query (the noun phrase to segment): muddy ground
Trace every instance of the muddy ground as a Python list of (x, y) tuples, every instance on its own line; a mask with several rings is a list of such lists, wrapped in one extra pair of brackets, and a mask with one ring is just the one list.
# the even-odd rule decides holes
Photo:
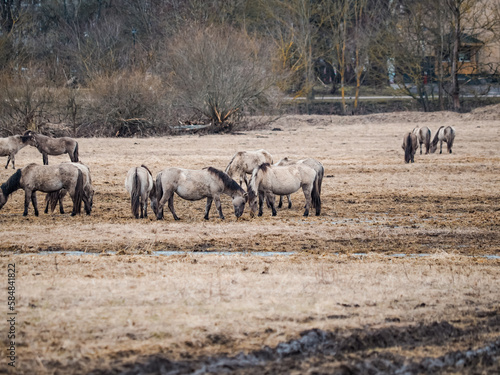
[[(255, 120), (254, 130), (240, 129), (233, 135), (187, 134), (173, 137), (122, 139), (79, 139), (81, 160), (90, 166), (96, 192), (92, 215), (72, 217), (58, 213), (22, 216), (24, 197), (22, 191), (15, 192), (0, 213), (2, 269), (6, 271), (8, 264), (17, 264), (16, 291), (18, 314), (17, 373), (228, 373), (427, 373), (498, 373), (500, 358), (500, 293), (498, 287), (500, 279), (500, 109), (497, 105), (467, 114), (443, 113), (398, 113), (351, 117), (325, 116), (288, 116), (267, 121)], [(304, 198), (299, 192), (292, 195), (293, 209), (281, 208), (275, 218), (265, 208), (263, 217), (250, 218), (248, 207), (241, 219), (234, 218), (229, 198), (223, 198), (224, 221), (212, 210), (209, 221), (203, 220), (204, 202), (174, 201), (180, 221), (176, 222), (167, 211), (164, 220), (131, 218), (129, 199), (122, 183), (129, 168), (145, 163), (154, 173), (171, 166), (196, 169), (211, 165), (223, 170), (236, 151), (264, 148), (272, 153), (276, 161), (285, 156), (292, 158), (315, 157), (325, 165), (321, 216), (302, 217)], [(457, 134), (452, 153), (417, 155), (414, 164), (404, 164), (401, 146), (403, 134), (418, 126), (428, 126), (433, 133), (442, 125), (454, 125)], [(37, 149), (25, 147), (16, 155), (17, 168), (42, 159)], [(0, 326), (1, 352), (7, 351), (7, 326)], [(207, 251), (249, 252), (245, 255), (206, 255)], [(248, 255), (258, 251), (289, 253), (270, 257)], [(156, 256), (161, 249), (187, 252), (179, 255)], [(14, 171), (0, 169), (0, 179), (3, 183)], [(4, 356), (0, 357), (0, 371), (11, 370)], [(57, 252), (85, 251), (95, 255), (65, 255)], [(66, 156), (49, 157), (50, 164), (68, 160)], [(43, 196), (39, 193), (39, 206), (43, 206)]]

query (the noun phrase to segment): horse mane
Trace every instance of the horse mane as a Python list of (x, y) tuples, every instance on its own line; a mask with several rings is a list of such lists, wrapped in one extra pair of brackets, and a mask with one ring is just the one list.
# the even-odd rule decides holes
[(270, 169), (271, 165), (268, 163), (265, 163), (261, 164), (258, 168), (258, 169), (264, 171), (262, 172), (266, 172), (269, 167)]
[(444, 126), (441, 126), (436, 132), (433, 140), (432, 141), (432, 145), (435, 146), (436, 146), (439, 141), (439, 134), (440, 130), (444, 128)]
[(20, 180), (22, 176), (22, 170), (18, 169), (6, 182), (1, 185), (1, 190), (5, 197), (6, 197), (12, 193), (20, 188)]
[(211, 167), (207, 167), (206, 170), (212, 174), (218, 177), (223, 183), (225, 187), (232, 191), (244, 191), (238, 183), (227, 174), (224, 172), (215, 168)]
[(236, 157), (241, 155), (242, 153), (243, 152), (239, 151), (237, 152), (233, 155), (233, 156), (231, 160), (228, 164), (225, 170), (225, 173), (228, 173), (232, 164)]

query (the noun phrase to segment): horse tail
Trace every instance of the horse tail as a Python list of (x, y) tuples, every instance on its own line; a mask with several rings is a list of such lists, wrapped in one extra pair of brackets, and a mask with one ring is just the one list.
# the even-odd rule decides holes
[(137, 171), (137, 168), (135, 168), (135, 172), (134, 174), (132, 187), (131, 196), (131, 209), (133, 216), (137, 218), (139, 215), (140, 202), (141, 192), (141, 188), (139, 178)]
[(158, 173), (156, 180), (156, 195), (158, 203), (159, 204), (161, 199), (162, 199), (163, 194), (163, 190), (161, 178), (161, 173)]
[(320, 178), (318, 173), (317, 172), (313, 183), (313, 188), (311, 194), (312, 202), (312, 206), (316, 208), (316, 216), (319, 216), (321, 212), (321, 208), (320, 187), (320, 181), (319, 183)]
[(258, 189), (256, 180), (259, 172), (262, 168), (258, 167), (253, 170), (251, 178), (247, 187), (248, 198), (248, 202), (250, 202), (258, 196)]
[(62, 198), (60, 194), (61, 190), (58, 191), (50, 192), (46, 194), (46, 196), (45, 200), (47, 209), (46, 208), (46, 213), (48, 212), (49, 206), (50, 208), (50, 212), (54, 211), (57, 205), (58, 200)]
[(72, 162), (78, 162), (79, 160), (79, 148), (78, 143), (77, 141), (75, 147), (73, 151), (73, 155), (71, 159)]
[(82, 171), (78, 168), (77, 169), (78, 173), (77, 182), (75, 187), (74, 200), (73, 198), (74, 203), (73, 208), (73, 213), (76, 214), (80, 214), (81, 212), (81, 207), (83, 199), (84, 193), (84, 184), (83, 175)]
[(322, 164), (318, 173), (317, 172), (318, 186), (318, 191), (319, 195), (321, 195), (321, 191), (322, 183), (324, 176), (324, 168)]

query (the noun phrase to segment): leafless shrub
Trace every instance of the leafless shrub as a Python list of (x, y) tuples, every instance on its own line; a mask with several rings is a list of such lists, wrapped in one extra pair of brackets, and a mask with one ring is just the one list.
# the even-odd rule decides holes
[(35, 66), (29, 66), (25, 68), (11, 69), (3, 73), (0, 77), (0, 133), (5, 135), (18, 134), (29, 128), (37, 130), (38, 125), (44, 121), (47, 115), (47, 111), (54, 101), (54, 96), (53, 91), (45, 77), (43, 71)]
[(271, 69), (271, 54), (260, 41), (247, 35), (228, 28), (211, 28), (203, 29), (195, 27), (189, 27), (177, 35), (168, 49), (167, 58), (168, 70), (171, 74), (170, 81), (175, 98), (175, 104), (184, 109), (187, 117), (195, 115), (212, 123), (212, 132), (223, 132), (232, 130), (233, 126), (249, 111), (268, 106), (270, 99), (270, 89), (278, 76)]
[(80, 135), (129, 136), (144, 136), (161, 133), (168, 131), (165, 125), (166, 114), (168, 113), (168, 106), (164, 98), (163, 89), (159, 78), (141, 72), (135, 71), (128, 73), (119, 73), (108, 76), (101, 76), (92, 80), (89, 85), (90, 93), (87, 106), (86, 125), (80, 127)]

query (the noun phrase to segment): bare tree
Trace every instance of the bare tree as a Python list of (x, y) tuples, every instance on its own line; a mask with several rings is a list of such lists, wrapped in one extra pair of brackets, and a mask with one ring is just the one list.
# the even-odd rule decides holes
[(270, 55), (266, 49), (262, 47), (258, 40), (233, 29), (209, 28), (189, 28), (180, 33), (169, 47), (167, 52), (172, 93), (176, 98), (177, 105), (212, 122), (215, 131), (230, 131), (235, 120), (240, 116), (244, 115), (245, 111), (265, 104), (269, 98), (269, 91), (276, 79), (271, 69)]

